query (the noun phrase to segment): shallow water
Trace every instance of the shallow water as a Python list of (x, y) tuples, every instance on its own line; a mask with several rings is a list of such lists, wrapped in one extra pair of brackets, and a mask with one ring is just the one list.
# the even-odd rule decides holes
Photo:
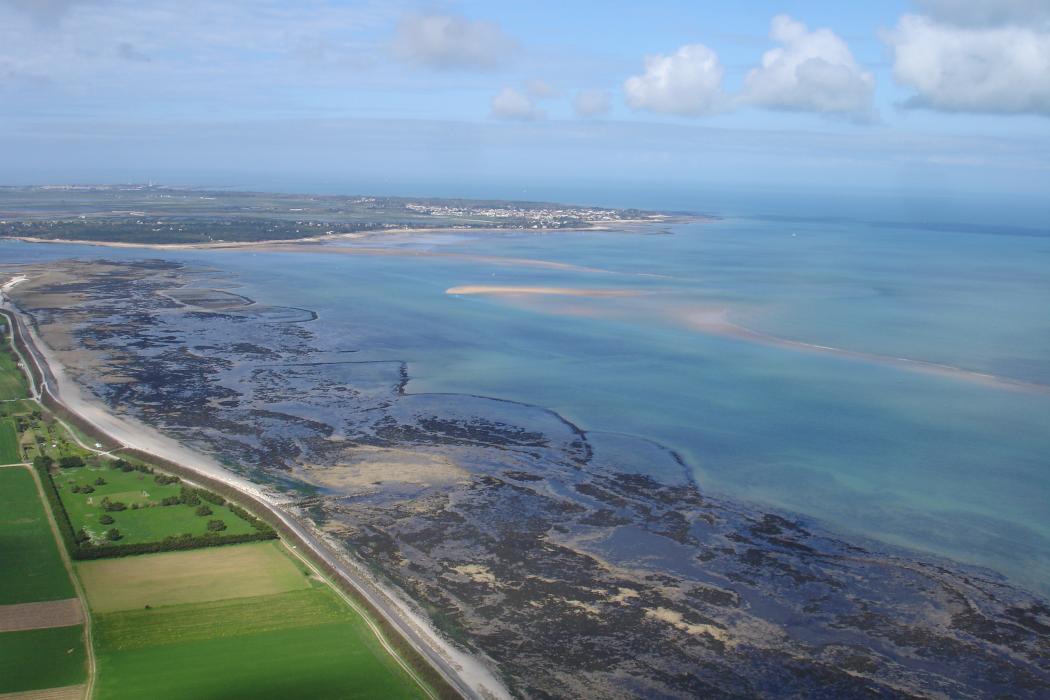
[[(989, 567), (1030, 588), (1050, 592), (1050, 310), (1050, 236), (1030, 222), (930, 227), (927, 215), (901, 226), (898, 217), (808, 215), (797, 205), (779, 217), (773, 203), (714, 222), (627, 233), (587, 233), (400, 236), (384, 240), (398, 255), (234, 251), (153, 253), (147, 256), (202, 262), (237, 276), (238, 292), (265, 304), (312, 309), (321, 317), (311, 327), (336, 349), (357, 349), (354, 360), (407, 360), (411, 392), (457, 392), (522, 401), (554, 409), (584, 429), (641, 436), (668, 446), (686, 457), (702, 488), (799, 513), (834, 529)], [(72, 256), (143, 258), (143, 251), (0, 243), (0, 261), (9, 262)], [(617, 291), (621, 296), (446, 294), (449, 288), (470, 285)], [(835, 350), (812, 350), (780, 341), (821, 345)], [(766, 336), (742, 336), (730, 323)], [(944, 365), (938, 371), (906, 360)]]

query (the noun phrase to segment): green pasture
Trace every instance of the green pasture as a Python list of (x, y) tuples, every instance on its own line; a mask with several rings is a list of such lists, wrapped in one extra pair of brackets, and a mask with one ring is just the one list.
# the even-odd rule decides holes
[[(206, 516), (198, 516), (195, 512), (197, 507), (181, 504), (166, 506), (160, 505), (163, 498), (180, 495), (182, 484), (161, 485), (155, 482), (154, 475), (136, 471), (126, 472), (106, 466), (60, 469), (52, 476), (74, 531), (85, 530), (95, 542), (105, 542), (105, 532), (111, 528), (118, 529), (122, 537), (116, 543), (127, 544), (157, 542), (174, 535), (191, 534), (196, 536), (206, 534), (208, 520), (221, 519), (228, 528), (220, 533), (224, 535), (254, 533), (255, 529), (250, 524), (233, 513), (226, 507), (202, 501), (213, 513)], [(102, 505), (102, 499), (108, 497), (111, 502), (120, 502), (126, 504), (126, 510), (106, 513)], [(92, 487), (92, 493), (76, 493), (72, 490), (75, 485)], [(115, 521), (110, 524), (100, 524), (100, 517), (107, 513)], [(95, 483), (101, 478), (106, 484)]]
[(6, 419), (0, 418), (0, 464), (9, 464), (18, 463), (22, 461), (19, 448), (17, 433), (11, 419)]
[(27, 383), (21, 370), (17, 367), (15, 358), (11, 353), (5, 330), (3, 330), (3, 338), (0, 342), (0, 400), (7, 400), (28, 397)]

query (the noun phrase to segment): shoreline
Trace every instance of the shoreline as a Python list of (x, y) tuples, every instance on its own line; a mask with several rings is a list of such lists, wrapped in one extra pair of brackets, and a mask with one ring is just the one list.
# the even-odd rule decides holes
[(206, 243), (142, 243), (119, 241), (103, 241), (76, 239), (44, 238), (29, 236), (5, 236), (0, 239), (32, 243), (80, 245), (130, 249), (173, 250), (204, 250), (254, 248), (268, 246), (282, 246), (298, 244), (323, 244), (327, 242), (362, 240), (363, 241), (388, 235), (450, 233), (487, 233), (491, 234), (508, 233), (540, 235), (558, 233), (618, 232), (624, 230), (649, 226), (663, 226), (694, 221), (712, 221), (714, 217), (706, 215), (664, 215), (658, 219), (627, 219), (605, 222), (597, 222), (589, 225), (560, 228), (513, 228), (457, 226), (445, 227), (402, 227), (378, 230), (370, 230), (300, 238), (244, 241), (217, 241)]
[(293, 539), (309, 548), (314, 558), (331, 570), (358, 595), (453, 688), (464, 698), (510, 698), (506, 688), (479, 658), (455, 647), (440, 635), (426, 616), (416, 609), (404, 597), (365, 573), (365, 567), (346, 552), (332, 545), (324, 535), (286, 510), (281, 500), (251, 481), (227, 470), (213, 458), (190, 448), (131, 417), (116, 415), (86, 397), (81, 387), (72, 378), (21, 311), (5, 298), (0, 301), (0, 307), (12, 320), (12, 335), (28, 349), (29, 360), (43, 379), (38, 387), (32, 379), (34, 398), (42, 403), (45, 392), (58, 405), (122, 448), (142, 453), (171, 464), (183, 471), (232, 489), (258, 508), (262, 508), (294, 535)]

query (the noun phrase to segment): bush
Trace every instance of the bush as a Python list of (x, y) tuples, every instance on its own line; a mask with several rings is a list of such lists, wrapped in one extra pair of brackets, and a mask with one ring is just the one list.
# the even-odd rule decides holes
[(89, 485), (85, 485), (80, 487), (80, 492), (87, 494), (93, 493), (95, 490), (93, 486)]
[(154, 478), (155, 482), (160, 485), (168, 485), (178, 483), (182, 480), (176, 476), (161, 474), (157, 474)]
[(108, 497), (104, 497), (101, 502), (101, 505), (104, 510), (108, 512), (117, 512), (125, 510), (127, 507), (125, 503), (117, 501), (110, 501)]
[(78, 484), (74, 484), (71, 488), (72, 493), (79, 493), (81, 492), (81, 488)]
[(107, 484), (106, 480), (104, 478), (100, 477), (99, 477), (94, 482), (96, 486), (102, 486)]
[(60, 467), (66, 469), (83, 467), (85, 463), (82, 457), (75, 455), (70, 456), (65, 456), (60, 458), (58, 463)]
[(106, 533), (106, 538), (110, 541), (116, 541), (122, 538), (122, 536), (118, 529), (114, 528), (110, 528)]
[(206, 505), (201, 505), (195, 509), (196, 515), (202, 517), (212, 515), (213, 511)]
[(180, 504), (182, 501), (179, 496), (170, 496), (162, 499), (160, 504), (163, 506), (171, 506)]
[(209, 520), (207, 527), (208, 532), (219, 532), (227, 529), (226, 524), (221, 520)]
[(53, 466), (54, 461), (49, 455), (41, 454), (33, 458), (33, 465), (38, 471), (45, 472)]
[(214, 504), (220, 506), (224, 505), (226, 501), (223, 497), (209, 491), (198, 490), (197, 495), (201, 498)]
[(197, 490), (183, 486), (181, 490), (181, 499), (184, 504), (192, 506), (200, 505), (200, 499)]
[(109, 525), (114, 523), (115, 521), (113, 517), (106, 513), (103, 513), (99, 518), (99, 523), (105, 525)]
[(79, 529), (75, 536), (75, 540), (78, 545), (81, 545), (90, 541), (90, 537), (84, 529)]

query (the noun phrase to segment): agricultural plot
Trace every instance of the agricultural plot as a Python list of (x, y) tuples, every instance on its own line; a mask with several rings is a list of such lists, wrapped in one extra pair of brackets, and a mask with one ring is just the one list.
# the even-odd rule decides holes
[(12, 464), (22, 462), (18, 441), (18, 437), (11, 419), (0, 419), (0, 464)]
[(75, 685), (85, 682), (87, 673), (85, 648), (83, 641), (83, 628), (78, 626), (0, 633), (0, 694)]
[[(159, 483), (156, 475), (133, 470), (126, 472), (112, 466), (84, 467), (54, 470), (52, 477), (74, 532), (84, 530), (92, 543), (137, 544), (161, 541), (170, 536), (189, 535), (199, 537), (211, 532), (223, 535), (242, 535), (256, 532), (252, 524), (232, 512), (228, 506), (203, 500), (199, 497), (181, 498), (184, 487), (178, 483)], [(222, 530), (209, 530), (209, 522), (222, 522)], [(115, 539), (108, 535), (113, 528), (118, 532)]]
[(276, 542), (264, 542), (179, 552), (163, 553), (81, 562), (77, 564), (77, 571), (92, 610), (97, 614), (125, 610), (144, 610), (148, 604), (151, 608), (189, 603), (196, 603), (235, 598), (263, 596), (309, 588), (309, 581), (302, 571), (283, 551), (283, 546)]
[(62, 560), (32, 475), (24, 468), (2, 468), (0, 472), (0, 560), (0, 605), (64, 599), (74, 597), (75, 593)]
[[(255, 566), (234, 566), (218, 571), (220, 561), (216, 550), (133, 557), (144, 562), (132, 568), (117, 569), (111, 566), (127, 560), (84, 563), (80, 567), (92, 601), (100, 600), (111, 612), (95, 610), (99, 697), (118, 699), (148, 697), (158, 700), (192, 697), (213, 698), (410, 698), (423, 697), (422, 691), (381, 647), (365, 622), (324, 584), (307, 577), (275, 542), (224, 548), (222, 554), (240, 549)], [(163, 579), (150, 571), (159, 560), (165, 571), (190, 571), (189, 576), (213, 577), (223, 585), (218, 595), (210, 586), (187, 586), (177, 581), (170, 593), (163, 590)], [(181, 602), (171, 605), (140, 604), (143, 576), (149, 577), (154, 600)], [(266, 595), (236, 596), (259, 589), (252, 578), (265, 578), (267, 588), (284, 590)]]

